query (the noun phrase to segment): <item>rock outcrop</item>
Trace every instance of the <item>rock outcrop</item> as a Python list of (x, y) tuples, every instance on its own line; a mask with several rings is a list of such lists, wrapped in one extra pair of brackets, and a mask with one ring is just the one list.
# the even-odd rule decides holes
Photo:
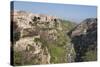
[[(33, 59), (31, 58), (36, 58), (32, 60), (37, 60), (32, 64), (49, 64), (50, 62), (50, 55), (48, 51), (47, 47), (43, 48), (42, 47), (43, 44), (40, 42), (40, 38), (42, 38), (42, 35), (46, 34), (47, 35), (46, 38), (46, 40), (48, 36), (48, 39), (56, 39), (56, 36), (55, 37), (54, 33), (57, 34), (56, 33), (55, 29), (52, 28), (56, 27), (54, 26), (54, 22), (58, 21), (56, 20), (57, 19), (50, 16), (40, 15), (28, 13), (21, 11), (17, 12), (12, 12), (12, 14), (11, 14), (13, 18), (12, 22), (13, 26), (13, 43), (14, 41), (13, 47), (15, 48), (13, 48), (15, 52), (20, 52), (18, 53), (22, 52), (22, 53), (23, 59), (22, 58), (21, 63), (24, 64), (29, 61)], [(46, 32), (45, 33), (45, 29), (51, 29), (48, 33), (48, 31)], [(43, 29), (44, 31), (40, 30)], [(22, 60), (24, 59), (26, 59), (26, 60)], [(18, 62), (20, 63), (19, 60)], [(17, 63), (16, 61), (15, 63)], [(58, 23), (59, 25), (59, 22)]]
[(15, 11), (11, 13), (11, 19), (12, 17), (11, 23), (13, 27), (13, 36), (12, 40), (13, 44), (12, 44), (14, 51), (13, 49), (14, 53), (14, 65), (18, 65), (33, 64), (44, 64), (57, 63), (70, 62), (74, 62), (74, 58), (75, 58), (74, 56), (75, 54), (73, 46), (69, 43), (68, 45), (67, 43), (66, 36), (64, 32), (62, 30), (62, 24), (60, 20), (56, 17), (43, 15), (41, 14), (37, 14), (29, 13), (22, 11)]

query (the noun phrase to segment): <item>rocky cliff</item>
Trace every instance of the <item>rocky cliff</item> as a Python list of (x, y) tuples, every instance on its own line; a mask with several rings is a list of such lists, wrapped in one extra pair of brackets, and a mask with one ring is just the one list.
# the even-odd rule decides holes
[(66, 34), (66, 33), (63, 29), (63, 24), (61, 23), (64, 23), (60, 21), (57, 17), (44, 15), (40, 14), (35, 14), (22, 11), (13, 11), (15, 12), (11, 12), (11, 20), (12, 34), (13, 36), (11, 40), (13, 49), (14, 63), (12, 64), (16, 65), (20, 65), (35, 64), (46, 64), (55, 63), (59, 63), (74, 62), (75, 54), (74, 47), (73, 49), (73, 44), (70, 43), (71, 40), (70, 39)]

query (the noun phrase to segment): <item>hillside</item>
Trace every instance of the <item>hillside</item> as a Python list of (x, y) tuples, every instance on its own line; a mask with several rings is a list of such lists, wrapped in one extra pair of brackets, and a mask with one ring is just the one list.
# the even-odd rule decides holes
[(12, 11), (11, 14), (11, 37), (12, 35), (11, 42), (11, 50), (13, 58), (13, 60), (12, 64), (15, 65), (22, 65), (39, 64), (48, 64), (65, 63), (77, 62), (92, 61), (96, 61), (97, 59), (97, 19), (95, 18), (88, 18), (83, 21), (79, 24), (77, 24), (67, 20), (61, 19), (57, 17), (47, 15), (39, 14), (30, 13), (23, 11)]
[(76, 54), (76, 59), (75, 60), (76, 62), (89, 61), (96, 61), (97, 59), (97, 19), (95, 18), (87, 18), (74, 28), (73, 27), (73, 31), (72, 29), (68, 34), (70, 35), (72, 42), (74, 45), (75, 50)]
[[(74, 27), (72, 23), (67, 21), (62, 21), (56, 17), (52, 16), (45, 15), (39, 14), (35, 14), (22, 11), (14, 11), (16, 12), (11, 12), (11, 28), (13, 32), (12, 31), (13, 38), (11, 39), (13, 50), (12, 49), (13, 53), (13, 65), (21, 65), (38, 64), (44, 64), (61, 63), (65, 63), (74, 62), (75, 56), (75, 51), (73, 45), (70, 41), (71, 41), (71, 40), (67, 34), (66, 33), (70, 31), (72, 28), (70, 27)], [(66, 29), (68, 30), (65, 30)]]

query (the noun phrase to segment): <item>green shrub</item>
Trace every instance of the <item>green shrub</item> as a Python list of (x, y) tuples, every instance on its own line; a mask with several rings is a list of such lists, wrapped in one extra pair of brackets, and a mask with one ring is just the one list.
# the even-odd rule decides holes
[(14, 65), (23, 65), (24, 60), (21, 59), (23, 59), (22, 52), (18, 52), (14, 51)]
[[(51, 61), (49, 62), (54, 63), (63, 63), (64, 61), (64, 59), (63, 59), (66, 53), (65, 54), (65, 49), (63, 47), (59, 47), (54, 44), (49, 44), (48, 47), (51, 57)], [(62, 60), (63, 60), (63, 61), (62, 62)]]
[(83, 56), (84, 61), (96, 61), (97, 59), (97, 51), (91, 51), (93, 50), (86, 52), (85, 56)]

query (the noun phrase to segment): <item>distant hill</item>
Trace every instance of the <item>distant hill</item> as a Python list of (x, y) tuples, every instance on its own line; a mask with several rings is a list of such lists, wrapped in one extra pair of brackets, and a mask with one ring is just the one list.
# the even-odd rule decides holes
[(72, 42), (74, 45), (75, 50), (76, 54), (76, 59), (74, 60), (78, 62), (85, 61), (96, 61), (97, 59), (97, 18), (88, 18), (82, 22), (78, 25), (71, 31), (69, 33), (70, 37), (71, 35)]

